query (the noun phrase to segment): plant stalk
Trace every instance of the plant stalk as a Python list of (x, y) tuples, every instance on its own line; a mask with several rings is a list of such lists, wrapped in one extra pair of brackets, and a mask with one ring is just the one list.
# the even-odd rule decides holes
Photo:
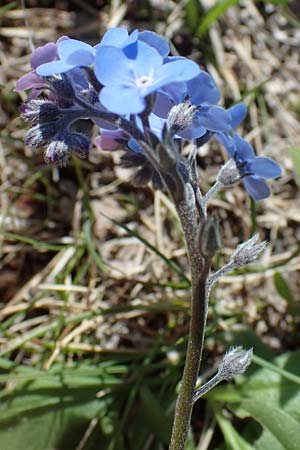
[(191, 269), (191, 313), (187, 352), (182, 380), (175, 410), (175, 414), (169, 450), (184, 450), (187, 439), (190, 426), (193, 404), (193, 397), (200, 366), (204, 339), (207, 311), (208, 298), (207, 279), (209, 272), (211, 263), (211, 259), (205, 259), (201, 256), (198, 239), (196, 239), (199, 228), (199, 223), (192, 222), (191, 217), (190, 206), (182, 204), (177, 209), (186, 241), (188, 256)]

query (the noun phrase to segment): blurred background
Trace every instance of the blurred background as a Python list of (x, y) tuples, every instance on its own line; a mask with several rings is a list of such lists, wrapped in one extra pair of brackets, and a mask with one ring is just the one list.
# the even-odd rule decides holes
[[(225, 349), (234, 344), (254, 348), (253, 364), (247, 374), (214, 390), (195, 405), (188, 450), (298, 450), (300, 446), (300, 319), (300, 203), (299, 199), (300, 177), (300, 4), (298, 0), (246, 1), (229, 0), (67, 1), (2, 1), (0, 8), (0, 175), (1, 179), (0, 194), (0, 384), (0, 450), (164, 450), (168, 445), (176, 396), (184, 362), (189, 313), (189, 272), (183, 240), (172, 204), (164, 193), (132, 184), (134, 170), (122, 168), (119, 163), (122, 152), (102, 152), (94, 146), (87, 160), (73, 159), (66, 168), (45, 166), (42, 151), (34, 151), (23, 145), (26, 127), (17, 110), (27, 94), (14, 92), (16, 80), (30, 70), (30, 55), (34, 48), (65, 35), (96, 45), (108, 28), (119, 26), (157, 31), (169, 40), (172, 53), (190, 57), (211, 74), (221, 92), (223, 107), (243, 100), (248, 108), (248, 115), (239, 131), (253, 146), (258, 155), (272, 157), (283, 167), (282, 179), (271, 182), (272, 197), (255, 205), (241, 185), (220, 193), (211, 206), (221, 223), (223, 247), (214, 261), (214, 270), (225, 264), (236, 245), (256, 232), (269, 243), (266, 252), (255, 264), (222, 278), (212, 293), (200, 383), (212, 375)], [(211, 185), (227, 156), (215, 142), (200, 148), (198, 158), (201, 186), (205, 193)]]

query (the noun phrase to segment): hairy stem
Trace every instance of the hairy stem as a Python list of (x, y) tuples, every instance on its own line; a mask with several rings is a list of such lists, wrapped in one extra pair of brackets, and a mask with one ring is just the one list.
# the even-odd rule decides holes
[(184, 450), (189, 430), (193, 404), (193, 397), (194, 393), (201, 360), (206, 321), (208, 297), (207, 292), (207, 278), (209, 273), (211, 261), (203, 259), (199, 250), (199, 245), (197, 237), (198, 233), (199, 225), (193, 218), (189, 203), (181, 202), (177, 209), (186, 241), (188, 254), (191, 270), (192, 293), (191, 298), (191, 314), (189, 334), (185, 365), (178, 398), (176, 403), (175, 414), (170, 445), (168, 450)]

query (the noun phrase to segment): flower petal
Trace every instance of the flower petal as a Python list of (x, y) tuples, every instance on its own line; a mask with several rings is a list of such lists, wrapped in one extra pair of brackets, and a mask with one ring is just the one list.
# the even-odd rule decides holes
[(52, 42), (48, 43), (43, 46), (36, 48), (31, 57), (30, 63), (32, 68), (35, 69), (39, 66), (45, 63), (47, 63), (53, 61), (58, 58), (57, 57), (57, 46), (55, 43)]
[(58, 44), (58, 55), (65, 63), (76, 66), (88, 66), (94, 63), (94, 59), (95, 49), (90, 45), (75, 39), (64, 40)]
[(222, 132), (219, 132), (215, 134), (216, 139), (223, 145), (226, 150), (228, 154), (231, 158), (233, 157), (236, 150), (236, 147), (232, 138), (230, 135)]
[(229, 108), (227, 111), (231, 116), (232, 120), (232, 128), (236, 128), (244, 119), (247, 113), (247, 109), (245, 105), (243, 103), (239, 103)]
[(247, 191), (250, 195), (255, 201), (259, 201), (269, 197), (270, 195), (270, 190), (267, 184), (262, 180), (254, 176), (248, 176), (243, 179), (243, 183)]
[(203, 105), (217, 104), (220, 98), (220, 94), (211, 76), (205, 71), (201, 71), (198, 76), (189, 81), (188, 81), (187, 85), (191, 103), (198, 106)]
[(185, 58), (177, 60), (164, 64), (156, 69), (155, 74), (155, 79), (156, 81), (155, 86), (155, 90), (159, 89), (158, 88), (173, 82), (187, 81), (195, 77), (199, 74), (200, 70), (199, 66), (194, 62)]
[(142, 41), (149, 45), (151, 47), (155, 48), (160, 55), (164, 58), (165, 57), (169, 54), (170, 50), (168, 42), (162, 37), (156, 33), (146, 30), (138, 33), (138, 40)]
[(134, 61), (134, 71), (135, 77), (146, 75), (150, 75), (156, 68), (162, 65), (163, 60), (159, 53), (152, 47), (145, 43), (141, 41), (136, 41), (136, 42), (122, 49), (126, 55), (128, 59)]
[(112, 151), (117, 149), (120, 148), (120, 144), (117, 139), (124, 139), (125, 135), (123, 131), (123, 130), (118, 129), (114, 131), (104, 129), (100, 129), (100, 133), (102, 133), (93, 139), (93, 144), (99, 149), (107, 151)]
[(259, 177), (267, 179), (271, 179), (279, 177), (282, 175), (282, 171), (280, 166), (273, 160), (271, 158), (265, 157), (254, 157), (256, 158), (248, 162), (247, 166), (247, 170)]
[(135, 139), (131, 138), (130, 138), (128, 142), (128, 147), (133, 151), (136, 153), (143, 153), (143, 149), (138, 143)]
[(35, 88), (41, 88), (45, 86), (45, 81), (40, 77), (33, 71), (29, 73), (24, 75), (18, 80), (14, 89), (15, 92), (20, 92), (18, 91), (25, 90)]
[(231, 130), (231, 117), (229, 113), (224, 109), (220, 107), (216, 106), (206, 106), (201, 108), (196, 114), (194, 121), (194, 123), (206, 128), (211, 131), (227, 131)]
[(126, 57), (122, 50), (119, 48), (111, 46), (100, 46), (96, 48), (95, 65), (94, 71), (97, 78), (104, 86), (120, 85), (121, 81), (130, 83), (132, 79), (132, 64)]
[(245, 140), (235, 133), (233, 137), (233, 140), (236, 147), (237, 155), (237, 159), (244, 161), (246, 160), (255, 158), (255, 154), (250, 144)]
[(155, 103), (152, 110), (153, 112), (154, 113), (160, 117), (165, 118), (167, 117), (168, 113), (172, 107), (174, 103), (173, 102), (168, 94), (162, 91), (158, 91), (155, 99)]
[(122, 46), (128, 37), (128, 33), (127, 29), (121, 27), (117, 27), (115, 28), (109, 29), (104, 35), (100, 43), (96, 48), (97, 50), (98, 46), (108, 45), (109, 46), (122, 47)]
[(36, 69), (37, 74), (41, 76), (49, 76), (66, 72), (74, 67), (74, 65), (70, 65), (60, 60), (56, 61), (50, 62), (49, 63), (43, 64)]
[(197, 126), (193, 124), (192, 125), (188, 127), (183, 130), (179, 131), (176, 136), (178, 136), (187, 140), (193, 140), (203, 136), (206, 132), (207, 131), (205, 127), (197, 125)]
[(125, 88), (121, 86), (109, 86), (102, 89), (99, 96), (100, 102), (111, 112), (123, 115), (130, 114), (137, 114), (143, 111), (145, 107), (145, 102), (143, 98), (136, 89), (132, 88)]

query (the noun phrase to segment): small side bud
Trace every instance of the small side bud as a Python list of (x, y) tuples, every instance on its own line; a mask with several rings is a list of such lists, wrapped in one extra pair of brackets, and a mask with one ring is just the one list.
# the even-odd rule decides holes
[(26, 102), (21, 105), (20, 109), (21, 117), (26, 121), (45, 123), (50, 122), (57, 119), (61, 116), (61, 112), (59, 108), (53, 103), (45, 100), (33, 99)]
[(267, 243), (266, 241), (261, 242), (257, 243), (259, 236), (260, 235), (256, 234), (254, 236), (242, 244), (238, 245), (235, 251), (231, 257), (231, 261), (234, 265), (236, 269), (237, 268), (247, 265), (257, 259), (261, 252), (265, 250)]
[(44, 159), (45, 157), (45, 162), (49, 164), (60, 165), (66, 165), (70, 157), (70, 151), (69, 146), (65, 139), (61, 137), (60, 141), (59, 139), (51, 142), (47, 149), (46, 148)]
[(194, 392), (193, 399), (193, 403), (195, 402), (209, 391), (215, 387), (221, 382), (225, 380), (228, 380), (239, 374), (243, 374), (247, 369), (251, 363), (253, 353), (253, 349), (245, 350), (240, 346), (235, 347), (231, 347), (225, 354), (219, 366), (218, 371), (215, 376)]
[(192, 124), (193, 119), (198, 108), (190, 103), (188, 99), (183, 102), (173, 106), (169, 112), (167, 119), (167, 125), (170, 132), (172, 136), (178, 132), (183, 130)]
[(226, 186), (230, 186), (234, 184), (239, 181), (240, 181), (241, 177), (241, 174), (234, 160), (230, 159), (221, 169), (217, 177), (217, 181), (223, 185)]
[(235, 375), (242, 374), (245, 372), (251, 363), (251, 359), (253, 354), (253, 349), (245, 350), (240, 346), (235, 347), (231, 347), (225, 354), (222, 360), (218, 370), (217, 376), (223, 380), (227, 380), (233, 378)]
[(71, 81), (68, 76), (64, 73), (57, 75), (50, 76), (52, 77), (47, 78), (47, 81), (56, 96), (63, 97), (64, 99), (73, 100), (75, 96), (75, 91)]
[(42, 124), (38, 124), (31, 128), (26, 132), (25, 141), (26, 145), (36, 148), (40, 148), (46, 145), (54, 138), (58, 131), (60, 126), (59, 121), (53, 121), (45, 123)]
[(211, 216), (203, 223), (200, 234), (200, 247), (202, 255), (206, 258), (212, 258), (215, 254), (221, 247), (221, 239), (218, 219), (214, 216)]

